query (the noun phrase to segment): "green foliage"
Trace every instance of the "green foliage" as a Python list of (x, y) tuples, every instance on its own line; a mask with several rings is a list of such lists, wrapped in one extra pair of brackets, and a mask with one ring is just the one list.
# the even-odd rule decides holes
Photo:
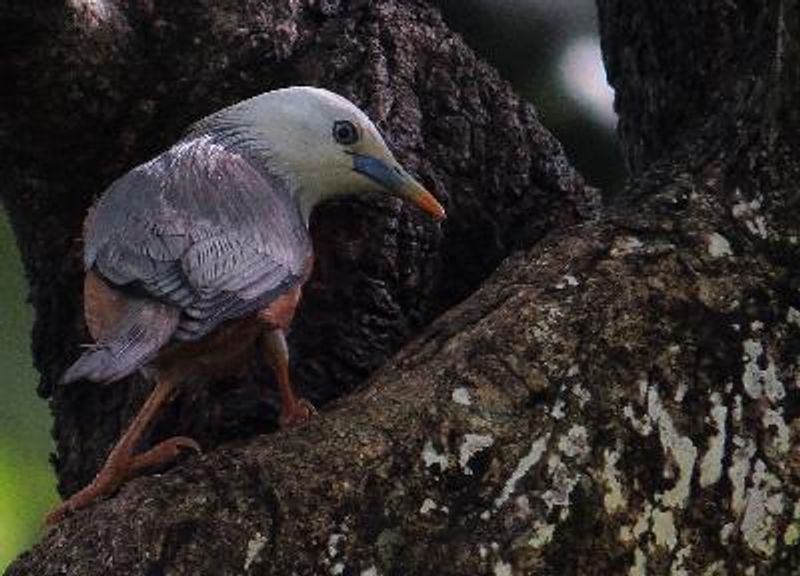
[(30, 338), (32, 312), (25, 300), (26, 289), (19, 255), (4, 212), (0, 211), (0, 388), (1, 392), (0, 409), (0, 572), (20, 552), (32, 543), (37, 535), (43, 514), (56, 500), (54, 475), (48, 461), (48, 455), (52, 448), (49, 433), (51, 425), (46, 402), (35, 395), (36, 375), (31, 363)]
[(436, 0), (448, 24), (463, 36), (468, 44), (499, 71), (514, 87), (520, 95), (534, 103), (543, 123), (561, 142), (570, 160), (589, 183), (602, 189), (607, 199), (623, 188), (625, 174), (615, 133), (610, 127), (600, 123), (579, 104), (569, 85), (565, 84), (560, 67), (561, 59), (569, 45), (577, 38), (595, 38), (599, 42), (594, 3), (590, 0), (502, 0)]

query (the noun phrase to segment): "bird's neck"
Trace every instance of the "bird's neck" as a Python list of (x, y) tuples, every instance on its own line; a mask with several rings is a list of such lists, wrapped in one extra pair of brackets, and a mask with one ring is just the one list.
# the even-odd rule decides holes
[(300, 185), (298, 185), (293, 188), (293, 195), (297, 203), (304, 222), (307, 228), (308, 228), (311, 215), (315, 207), (325, 199), (324, 195), (318, 193), (312, 189), (307, 188)]
[(320, 195), (306, 187), (294, 173), (287, 166), (271, 155), (268, 147), (258, 145), (259, 140), (251, 138), (245, 133), (237, 129), (228, 129), (222, 128), (218, 135), (226, 145), (247, 157), (258, 169), (274, 178), (282, 183), (296, 204), (306, 227), (308, 229), (311, 213), (317, 203), (321, 200)]
[(242, 154), (266, 173), (270, 174), (285, 184), (296, 203), (306, 227), (308, 228), (312, 211), (317, 205), (331, 196), (312, 184), (305, 183), (290, 167), (273, 155), (265, 140), (254, 137), (239, 126), (234, 124), (230, 125), (218, 122), (215, 126), (216, 132), (215, 136), (224, 145)]

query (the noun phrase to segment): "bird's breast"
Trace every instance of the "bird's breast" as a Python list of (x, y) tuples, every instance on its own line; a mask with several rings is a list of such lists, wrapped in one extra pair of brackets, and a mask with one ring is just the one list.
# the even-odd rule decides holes
[(181, 380), (191, 377), (207, 379), (239, 375), (253, 356), (256, 342), (263, 330), (263, 325), (258, 321), (257, 314), (243, 318), (227, 321), (212, 332), (197, 341), (174, 342), (166, 346), (159, 354), (154, 363), (159, 371), (166, 371), (177, 374)]
[(124, 293), (111, 287), (93, 271), (89, 270), (86, 275), (84, 281), (84, 312), (87, 328), (94, 341), (98, 342), (111, 333), (125, 315), (128, 309), (129, 300)]
[(302, 285), (298, 284), (256, 312), (243, 318), (226, 321), (209, 334), (196, 341), (173, 342), (164, 348), (159, 354), (155, 362), (156, 368), (177, 374), (180, 379), (186, 379), (190, 377), (207, 379), (235, 376), (242, 372), (254, 354), (259, 337), (266, 330), (287, 330), (292, 320), (301, 295)]

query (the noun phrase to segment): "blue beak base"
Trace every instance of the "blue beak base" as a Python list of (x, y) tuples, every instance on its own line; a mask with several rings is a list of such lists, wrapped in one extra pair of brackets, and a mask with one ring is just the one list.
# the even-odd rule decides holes
[(444, 209), (434, 197), (406, 171), (396, 163), (389, 163), (381, 159), (366, 155), (353, 154), (353, 170), (365, 176), (393, 194), (403, 199), (411, 202), (437, 220), (445, 219), (446, 215)]

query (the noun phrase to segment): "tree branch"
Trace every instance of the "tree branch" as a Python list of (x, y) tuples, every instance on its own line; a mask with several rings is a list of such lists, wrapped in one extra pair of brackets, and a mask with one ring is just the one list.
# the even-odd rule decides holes
[[(475, 294), (436, 320), (357, 392), (343, 399), (300, 430), (255, 438), (194, 458), (165, 474), (134, 480), (115, 497), (66, 520), (9, 570), (9, 575), (78, 573), (261, 574), (795, 574), (800, 568), (800, 488), (798, 352), (800, 337), (800, 283), (796, 189), (798, 162), (796, 87), (767, 68), (754, 75), (720, 74), (717, 78), (736, 78), (718, 111), (722, 117), (700, 120), (711, 108), (690, 99), (682, 142), (664, 145), (631, 185), (626, 201), (610, 208), (604, 218), (553, 231), (524, 252), (507, 259)], [(749, 58), (729, 65), (756, 71), (770, 42), (758, 35), (738, 49)], [(625, 28), (605, 49), (626, 51), (625, 35), (638, 31), (624, 23), (652, 17), (650, 5), (638, 4), (620, 19)], [(776, 113), (787, 120), (778, 131), (765, 130), (762, 97), (779, 94)], [(660, 23), (704, 29), (715, 11), (703, 11), (698, 22), (682, 21), (696, 13), (678, 10), (682, 17)], [(750, 7), (760, 23), (777, 14), (769, 3)], [(653, 48), (673, 39), (649, 34)], [(607, 11), (604, 34), (615, 25)]]
[[(80, 301), (80, 226), (90, 200), (122, 173), (174, 142), (193, 120), (246, 96), (288, 84), (316, 84), (338, 91), (363, 106), (384, 132), (396, 153), (447, 206), (449, 218), (442, 231), (395, 203), (349, 202), (322, 208), (313, 220), (317, 263), (290, 336), (294, 378), (302, 393), (318, 404), (353, 389), (438, 313), (470, 294), (509, 252), (529, 245), (557, 225), (577, 221), (593, 210), (596, 195), (571, 168), (560, 147), (525, 104), (443, 24), (437, 11), (424, 2), (212, 1), (196, 3), (71, 2), (48, 12), (31, 5), (0, 14), (0, 27), (24, 31), (0, 74), (3, 85), (17, 88), (4, 96), (0, 162), (6, 176), (2, 195), (22, 250), (35, 310), (34, 357), (42, 376), (41, 393), (52, 396), (61, 493), (70, 494), (88, 482), (146, 394), (149, 384), (136, 379), (110, 387), (53, 385), (89, 338), (83, 326)], [(272, 376), (261, 366), (255, 366), (246, 380), (193, 388), (159, 423), (154, 436), (179, 434), (194, 436), (206, 447), (274, 429), (275, 416), (263, 393)]]

